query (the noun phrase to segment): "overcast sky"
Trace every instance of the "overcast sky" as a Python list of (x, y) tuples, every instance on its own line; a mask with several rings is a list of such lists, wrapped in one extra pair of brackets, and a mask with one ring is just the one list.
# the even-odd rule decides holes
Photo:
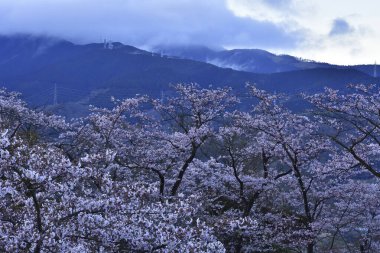
[(290, 54), (304, 58), (333, 63), (346, 64), (373, 63), (376, 59), (380, 62), (380, 1), (375, 0), (182, 0), (0, 0), (0, 34), (24, 33), (44, 34), (61, 37), (78, 43), (99, 42), (105, 38), (145, 48), (159, 44), (183, 44), (206, 45), (212, 47), (239, 48), (259, 48), (282, 54)]

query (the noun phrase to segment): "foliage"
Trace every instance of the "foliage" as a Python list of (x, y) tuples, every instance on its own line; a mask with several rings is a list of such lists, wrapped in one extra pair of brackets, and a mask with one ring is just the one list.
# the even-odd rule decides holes
[(155, 100), (145, 96), (116, 100), (113, 108), (92, 108), (88, 116), (67, 122), (60, 117), (29, 109), (16, 93), (0, 90), (0, 251), (11, 252), (306, 252), (376, 252), (380, 250), (380, 211), (378, 169), (379, 92), (375, 87), (355, 86), (355, 93), (344, 95), (329, 89), (324, 93), (304, 97), (317, 107), (312, 113), (294, 113), (283, 106), (284, 96), (267, 93), (251, 85), (247, 87), (249, 93), (257, 102), (248, 113), (234, 109), (233, 105), (239, 102), (229, 89), (203, 89), (195, 84), (174, 86), (176, 95), (164, 100)]

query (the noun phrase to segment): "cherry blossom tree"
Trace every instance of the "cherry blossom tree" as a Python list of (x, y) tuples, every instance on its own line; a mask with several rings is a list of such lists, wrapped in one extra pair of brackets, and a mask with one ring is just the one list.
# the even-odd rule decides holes
[(314, 112), (293, 113), (282, 104), (286, 96), (270, 94), (251, 85), (247, 86), (250, 96), (256, 100), (249, 112), (235, 106), (238, 100), (229, 88), (206, 89), (194, 84), (174, 86), (173, 96), (159, 100), (143, 96), (115, 100), (112, 108), (92, 108), (88, 116), (67, 122), (61, 117), (30, 109), (16, 93), (0, 90), (0, 251), (11, 252), (309, 252), (378, 252), (380, 248), (380, 212), (378, 170), (378, 130), (379, 92), (375, 86), (354, 86), (354, 93), (344, 94), (328, 89), (322, 94), (303, 96), (317, 107)]
[(376, 177), (380, 178), (380, 173), (377, 167), (380, 148), (380, 120), (379, 116), (380, 104), (380, 90), (374, 85), (367, 86), (363, 85), (349, 85), (351, 93), (343, 93), (326, 87), (325, 92), (313, 95), (305, 96), (317, 109), (316, 113), (320, 116), (320, 120), (326, 127), (326, 133), (344, 152), (351, 156), (357, 161), (357, 165), (361, 167)]
[[(112, 144), (114, 136), (110, 129), (121, 134), (122, 128), (116, 125), (116, 120), (111, 121), (114, 125), (108, 125), (108, 120), (96, 122), (101, 131), (90, 132), (87, 124), (78, 129), (92, 135), (92, 139), (76, 138), (72, 145), (55, 141), (26, 142), (22, 135), (18, 136), (3, 128), (1, 137), (0, 206), (1, 214), (0, 249), (9, 252), (17, 251), (38, 252), (54, 251), (75, 252), (146, 251), (169, 252), (176, 250), (185, 252), (200, 251), (223, 252), (224, 247), (213, 235), (211, 229), (203, 222), (196, 217), (202, 206), (197, 203), (197, 195), (177, 196), (170, 199), (163, 199), (157, 191), (157, 186), (143, 180), (137, 181), (127, 168), (122, 168), (116, 160), (117, 151)], [(62, 135), (65, 141), (74, 135), (82, 137), (82, 132), (74, 134), (72, 129)], [(121, 106), (133, 108), (135, 100), (129, 100)], [(119, 169), (123, 174), (113, 175)]]

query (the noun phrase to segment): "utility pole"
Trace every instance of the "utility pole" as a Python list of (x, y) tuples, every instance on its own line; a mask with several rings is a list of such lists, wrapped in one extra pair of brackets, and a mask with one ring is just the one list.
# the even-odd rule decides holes
[(161, 90), (161, 103), (165, 102), (164, 101), (164, 92), (165, 91)]
[(53, 101), (53, 105), (56, 106), (57, 104), (57, 86), (55, 82), (54, 87)]

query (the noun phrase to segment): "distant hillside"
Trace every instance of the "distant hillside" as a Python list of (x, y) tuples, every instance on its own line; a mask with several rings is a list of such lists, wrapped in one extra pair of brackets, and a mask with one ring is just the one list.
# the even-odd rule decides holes
[[(232, 86), (237, 93), (245, 92), (244, 87), (247, 82), (254, 83), (260, 87), (272, 91), (279, 91), (291, 94), (302, 91), (315, 91), (320, 90), (325, 86), (332, 86), (338, 88), (344, 88), (347, 83), (374, 83), (378, 80), (362, 72), (349, 68), (345, 69), (333, 68), (330, 64), (328, 68), (311, 68), (311, 63), (304, 63), (309, 65), (310, 69), (268, 74), (237, 71), (230, 68), (223, 68), (200, 61), (165, 56), (160, 53), (152, 53), (119, 43), (106, 44), (98, 43), (83, 45), (76, 45), (67, 41), (44, 37), (22, 36), (7, 37), (3, 36), (0, 39), (0, 82), (9, 89), (22, 92), (26, 100), (35, 106), (48, 105), (56, 102), (60, 104), (74, 101), (70, 110), (75, 111), (80, 103), (85, 106), (89, 104), (102, 105), (109, 103), (111, 95), (119, 98), (133, 96), (137, 94), (147, 94), (157, 97), (168, 95), (170, 84), (196, 82), (203, 86)], [(263, 51), (237, 51), (220, 52), (233, 58), (249, 52), (263, 57), (255, 60), (258, 64), (269, 66), (277, 62), (281, 71), (294, 69), (298, 65), (294, 57), (282, 56), (283, 61), (277, 61), (275, 56)], [(199, 58), (211, 50), (203, 48), (193, 55)], [(241, 56), (241, 59), (248, 59), (248, 56)], [(53, 101), (55, 92), (57, 99)]]
[[(371, 76), (374, 76), (374, 72), (375, 66), (372, 64), (365, 64), (367, 65), (362, 65), (348, 66), (348, 68), (355, 69), (367, 74)], [(380, 78), (379, 71), (379, 66), (376, 66), (377, 70), (377, 77)]]
[(170, 84), (181, 82), (196, 82), (202, 85), (217, 85), (221, 86), (228, 85), (242, 85), (246, 82), (254, 82), (260, 79), (260, 75), (228, 69), (219, 68), (210, 64), (190, 60), (166, 58), (156, 54), (118, 43), (113, 43), (113, 49), (105, 48), (103, 44), (75, 45), (69, 42), (46, 38), (38, 38), (26, 36), (19, 36), (15, 37), (0, 37), (0, 81), (8, 88), (17, 90), (29, 95), (37, 92), (41, 92), (54, 86), (62, 87), (90, 92), (99, 89), (107, 89), (109, 94), (134, 94), (139, 93), (160, 94), (162, 90), (168, 90)]
[(355, 69), (361, 71), (369, 75), (373, 75), (374, 69), (374, 65), (341, 66), (337, 65), (302, 59), (288, 55), (277, 55), (261, 49), (235, 49), (231, 50), (215, 49), (215, 50), (202, 46), (157, 46), (152, 50), (166, 55), (186, 59), (190, 59), (213, 64), (220, 67), (228, 67), (237, 70), (246, 71), (256, 73), (278, 73), (282, 72), (302, 70), (318, 68), (328, 68)]
[(261, 49), (244, 49), (222, 50), (214, 50), (201, 46), (161, 46), (154, 48), (154, 51), (162, 53), (166, 55), (206, 62), (222, 67), (229, 67), (238, 70), (259, 73), (274, 73), (307, 69), (318, 68), (326, 68), (339, 67), (329, 64), (303, 60), (299, 58), (288, 55), (276, 55)]

